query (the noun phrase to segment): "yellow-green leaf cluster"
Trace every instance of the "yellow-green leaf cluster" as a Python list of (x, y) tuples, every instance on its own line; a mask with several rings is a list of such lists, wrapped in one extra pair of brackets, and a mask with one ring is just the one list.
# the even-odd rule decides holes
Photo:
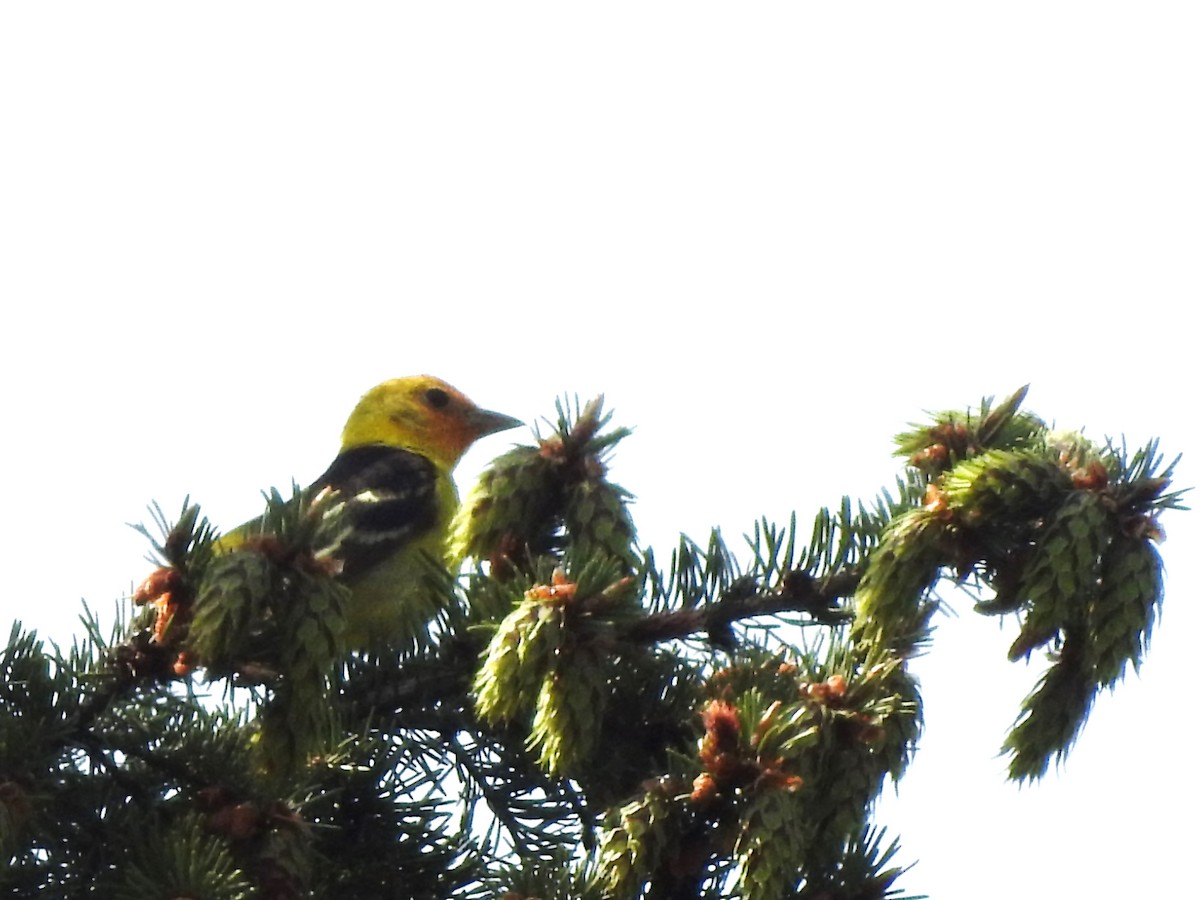
[(935, 512), (926, 507), (909, 510), (892, 520), (883, 535), (880, 544), (869, 557), (867, 568), (855, 594), (855, 618), (851, 636), (864, 648), (889, 648), (907, 656), (925, 639), (928, 620), (933, 608), (925, 595), (939, 576), (944, 554), (941, 539), (945, 523)]
[(1024, 701), (1020, 718), (1006, 739), (1003, 748), (1010, 753), (1009, 774), (1015, 781), (1042, 777), (1052, 756), (1065, 756), (1090, 710), (1096, 691), (1094, 679), (1088, 663), (1084, 635), (1068, 629), (1056, 660), (1043, 675), (1038, 686)]
[(271, 625), (267, 616), (271, 596), (276, 587), (277, 566), (258, 552), (239, 551), (216, 556), (208, 565), (194, 604), (188, 643), (200, 663), (214, 674), (227, 673), (268, 647), (262, 637)]
[(777, 790), (760, 792), (751, 798), (743, 814), (741, 832), (734, 850), (738, 863), (736, 879), (745, 897), (757, 900), (775, 900), (791, 896), (802, 872), (797, 865), (797, 850), (810, 846), (812, 825), (805, 813), (804, 805), (795, 793)]
[(920, 426), (897, 436), (897, 454), (908, 458), (909, 464), (929, 477), (934, 478), (969, 458), (989, 449), (1011, 450), (1036, 443), (1044, 433), (1046, 427), (1039, 417), (1019, 410), (1028, 390), (1027, 384), (995, 406), (991, 397), (982, 400), (978, 412), (946, 411), (936, 414), (932, 425)]
[(686, 808), (687, 792), (684, 784), (677, 779), (666, 777), (649, 784), (645, 792), (610, 814), (612, 821), (603, 833), (598, 853), (600, 877), (608, 897), (618, 900), (629, 900), (641, 896), (642, 885), (663, 863), (667, 857), (678, 855), (681, 838), (693, 821)]
[(552, 584), (535, 586), (527, 592), (523, 601), (501, 622), (494, 633), (474, 683), (476, 709), (481, 719), (493, 725), (531, 718), (529, 744), (543, 769), (553, 776), (569, 775), (591, 755), (596, 745), (608, 695), (606, 667), (609, 662), (599, 651), (594, 639), (605, 627), (583, 612), (584, 598), (578, 592), (579, 585), (567, 581), (560, 571)]
[(595, 399), (573, 421), (562, 413), (555, 432), (534, 446), (517, 446), (493, 462), (480, 478), (460, 508), (452, 529), (451, 552), (455, 559), (472, 558), (491, 563), (492, 575), (507, 576), (513, 570), (532, 572), (541, 558), (550, 557), (561, 563), (565, 553), (580, 564), (601, 561), (620, 563), (627, 573), (636, 564), (635, 529), (627, 507), (631, 498), (628, 492), (608, 480), (605, 459), (610, 449), (628, 433), (622, 429), (601, 433), (609, 417), (601, 415), (601, 398)]
[(961, 524), (989, 527), (999, 522), (1021, 522), (1056, 504), (1059, 498), (1072, 488), (1069, 474), (1056, 460), (1048, 458), (1044, 452), (1029, 450), (989, 450), (962, 461), (947, 473), (940, 482), (940, 490), (948, 508), (958, 513)]
[(1101, 583), (1089, 612), (1089, 632), (1092, 644), (1091, 650), (1097, 684), (1104, 687), (1112, 687), (1122, 678), (1127, 664), (1138, 666), (1145, 651), (1162, 594), (1162, 562), (1154, 545), (1148, 539), (1123, 535), (1117, 536), (1105, 554), (1101, 570)]
[(494, 567), (505, 561), (522, 567), (530, 558), (553, 552), (558, 542), (558, 531), (554, 514), (559, 492), (552, 459), (533, 446), (518, 446), (500, 456), (489, 465), (461, 504), (452, 529), (451, 556), (455, 559), (471, 558), (492, 562)]
[(563, 639), (564, 622), (561, 607), (527, 598), (504, 618), (494, 633), (484, 656), (484, 662), (477, 672), (474, 684), (476, 711), (483, 720), (492, 724), (502, 724), (520, 719), (536, 706), (542, 682)]
[(603, 675), (602, 662), (588, 648), (569, 653), (569, 663), (556, 666), (544, 676), (538, 695), (529, 737), (529, 746), (538, 752), (538, 762), (545, 771), (554, 776), (575, 774), (576, 770), (592, 753), (597, 744), (608, 695)]
[(635, 531), (627, 506), (629, 495), (621, 488), (609, 482), (599, 475), (583, 479), (571, 486), (565, 506), (565, 528), (571, 542), (573, 556), (583, 560), (616, 560), (624, 564), (627, 570), (637, 564), (634, 549)]
[(1024, 657), (1056, 636), (1074, 618), (1093, 601), (1099, 592), (1101, 561), (1111, 539), (1115, 523), (1100, 493), (1080, 489), (1067, 495), (1038, 537), (1033, 557), (1025, 569), (1020, 589), (1026, 608), (1021, 631), (1009, 651), (1010, 660)]
[(304, 764), (310, 755), (321, 749), (332, 730), (332, 707), (329, 701), (330, 679), (342, 654), (349, 590), (303, 552), (282, 552), (271, 538), (262, 544), (250, 543), (242, 548), (215, 556), (207, 568), (195, 601), (186, 646), (194, 662), (206, 668), (210, 677), (236, 676), (242, 680), (267, 684), (270, 693), (261, 711), (256, 749), (266, 770), (286, 773)]
[(330, 679), (336, 662), (342, 653), (341, 636), (345, 622), (343, 610), (349, 590), (327, 577), (310, 575), (297, 578), (292, 586), (290, 609), (280, 617), (282, 637), (280, 648), (281, 676), (262, 712), (259, 749), (269, 769), (291, 771), (303, 765), (311, 755), (323, 749), (333, 731), (333, 706), (329, 703)]
[[(1062, 757), (1072, 745), (1090, 710), (1098, 690), (1116, 685), (1128, 664), (1139, 665), (1162, 597), (1161, 560), (1148, 538), (1117, 533), (1098, 560), (1081, 553), (1078, 548), (1096, 547), (1082, 532), (1073, 537), (1075, 552), (1060, 544), (1058, 566), (1048, 563), (1035, 570), (1045, 581), (1030, 588), (1031, 605), (1015, 650), (1055, 639), (1051, 664), (1035, 689), (1023, 702), (1021, 716), (1003, 746), (1011, 754), (1010, 773), (1014, 779), (1040, 778), (1052, 757)], [(1089, 518), (1076, 502), (1065, 506), (1082, 520)]]
[[(738, 884), (746, 897), (787, 897), (801, 880), (832, 865), (863, 826), (866, 812), (889, 772), (898, 777), (910, 755), (920, 730), (920, 708), (916, 687), (899, 657), (879, 651), (870, 664), (858, 663), (853, 646), (838, 641), (830, 646), (822, 663), (814, 667), (812, 660), (789, 663), (778, 657), (738, 664), (718, 672), (708, 687), (711, 699), (701, 714), (705, 729), (696, 757), (699, 770), (690, 797), (676, 801), (689, 814), (674, 821), (692, 823), (698, 817), (709, 821), (710, 854), (729, 854), (736, 866)], [(716, 838), (722, 832), (731, 835), (727, 845)]]

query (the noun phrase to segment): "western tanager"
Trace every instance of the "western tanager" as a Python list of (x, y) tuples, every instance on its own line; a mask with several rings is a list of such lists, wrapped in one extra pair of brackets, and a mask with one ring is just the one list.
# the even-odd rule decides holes
[[(523, 424), (513, 417), (480, 408), (460, 392), (434, 376), (422, 375), (389, 380), (369, 390), (355, 407), (343, 429), (340, 452), (325, 473), (302, 495), (309, 502), (322, 497), (325, 509), (336, 508), (338, 530), (335, 546), (327, 549), (340, 565), (339, 577), (351, 590), (345, 639), (347, 648), (363, 648), (390, 643), (409, 629), (413, 610), (404, 608), (422, 589), (424, 558), (446, 559), (448, 532), (459, 501), (451, 473), (463, 454), (478, 438)], [(262, 520), (253, 520), (217, 540), (218, 551), (234, 550), (260, 529)]]

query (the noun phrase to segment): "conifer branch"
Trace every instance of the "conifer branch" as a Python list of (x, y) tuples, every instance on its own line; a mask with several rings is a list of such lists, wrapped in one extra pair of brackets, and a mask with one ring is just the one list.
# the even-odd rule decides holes
[[(1014, 659), (1045, 650), (1053, 662), (1005, 741), (1013, 779), (1035, 779), (1069, 752), (1100, 690), (1113, 688), (1144, 659), (1163, 599), (1160, 513), (1183, 507), (1154, 441), (1136, 452), (1049, 429), (1021, 408), (1025, 388), (997, 404), (985, 399), (977, 412), (945, 412), (897, 439), (907, 467), (893, 496), (818, 511), (809, 540), (795, 526), (755, 525), (745, 566), (714, 530), (706, 546), (683, 537), (665, 570), (636, 541), (626, 490), (608, 481), (608, 456), (629, 431), (612, 428), (600, 402), (561, 404), (552, 435), (500, 457), (464, 506), (458, 546), (480, 564), (475, 576), (456, 581), (458, 557), (428, 577), (429, 606), (413, 606), (411, 640), (365, 656), (339, 639), (351, 598), (341, 569), (314, 550), (317, 518), (272, 492), (259, 537), (237, 552), (222, 549), (196, 506), (186, 502), (175, 525), (154, 508), (156, 570), (134, 596), (145, 612), (106, 643), (89, 620), (89, 644), (64, 659), (15, 628), (0, 665), (0, 847), (10, 858), (4, 886), (23, 894), (87, 887), (99, 896), (404, 896), (476, 900), (497, 895), (555, 900), (898, 897), (896, 847), (869, 826), (870, 809), (887, 779), (900, 779), (922, 732), (921, 697), (906, 660), (928, 640), (937, 584), (950, 574), (981, 588), (977, 612), (1018, 619)], [(204, 700), (191, 690), (196, 669), (228, 689), (222, 700)], [(811, 642), (784, 628), (763, 638), (757, 618), (819, 629)], [(248, 671), (259, 675), (252, 693), (237, 687)], [(722, 653), (697, 653), (698, 637)]]
[(695, 607), (648, 614), (626, 625), (621, 631), (621, 638), (636, 643), (651, 643), (686, 638), (705, 632), (717, 646), (728, 646), (731, 640), (729, 627), (739, 620), (790, 613), (807, 613), (811, 623), (831, 626), (847, 622), (850, 614), (840, 607), (837, 601), (852, 596), (861, 578), (860, 568), (853, 567), (817, 578), (799, 569), (790, 572), (777, 589), (757, 589), (751, 579), (739, 579), (713, 603)]

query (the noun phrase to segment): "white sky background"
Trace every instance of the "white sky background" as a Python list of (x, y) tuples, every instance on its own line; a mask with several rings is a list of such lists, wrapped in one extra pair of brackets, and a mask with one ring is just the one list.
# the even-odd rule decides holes
[[(635, 493), (642, 539), (666, 555), (681, 530), (701, 539), (714, 524), (734, 538), (762, 515), (781, 522), (849, 494), (870, 497), (899, 471), (890, 438), (925, 410), (961, 407), (1032, 381), (1028, 407), (1059, 424), (1185, 453), (1177, 483), (1197, 484), (1195, 309), (1200, 241), (1200, 15), (1190, 3), (980, 4), (555, 4), (5, 4), (0, 10), (0, 268), (5, 495), (2, 613), (69, 643), (82, 597), (104, 612), (148, 571), (143, 540), (128, 528), (154, 499), (173, 515), (188, 493), (224, 528), (259, 512), (262, 488), (315, 478), (333, 455), (344, 417), (363, 390), (386, 377), (427, 371), (445, 377), (481, 403), (533, 421), (552, 416), (556, 395), (602, 393), (634, 435), (619, 448), (613, 476)], [(878, 818), (902, 838), (902, 859), (921, 861), (902, 884), (937, 898), (1160, 896), (1189, 882), (1196, 829), (1194, 690), (1198, 529), (1192, 512), (1166, 516), (1166, 611), (1143, 673), (1100, 701), (1067, 767), (1031, 789), (1004, 784), (998, 747), (1038, 669), (1004, 662), (1014, 632), (970, 613), (942, 621), (932, 654), (918, 664), (927, 703), (927, 738), (897, 797), (886, 796)], [(511, 439), (489, 438), (463, 462), (462, 485)]]

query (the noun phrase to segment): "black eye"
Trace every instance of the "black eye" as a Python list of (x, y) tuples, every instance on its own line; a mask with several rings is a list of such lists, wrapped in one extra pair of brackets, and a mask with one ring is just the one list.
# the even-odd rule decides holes
[(435, 409), (441, 409), (447, 406), (450, 400), (449, 394), (446, 391), (439, 388), (430, 388), (425, 393), (425, 399), (429, 406)]

